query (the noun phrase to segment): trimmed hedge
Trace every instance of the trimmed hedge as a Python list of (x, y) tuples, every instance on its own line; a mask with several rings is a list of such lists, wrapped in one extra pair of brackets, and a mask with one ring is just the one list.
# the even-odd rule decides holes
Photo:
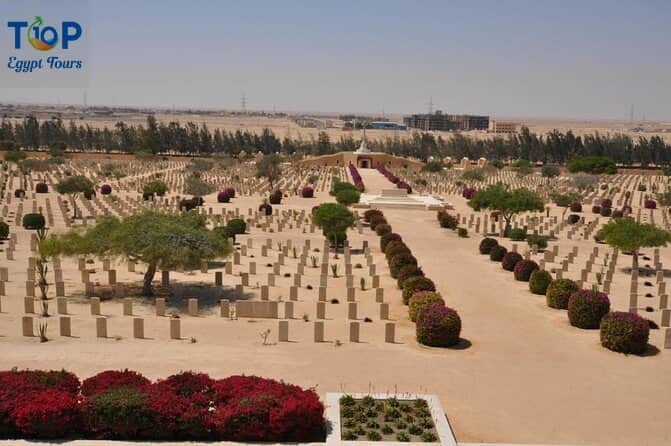
[(490, 254), (489, 256), (491, 261), (501, 262), (505, 255), (508, 251), (507, 250), (504, 246), (498, 245), (491, 249)]
[(388, 261), (397, 255), (402, 254), (410, 254), (410, 250), (407, 246), (403, 241), (392, 241), (387, 244), (385, 251), (385, 255)]
[(513, 271), (515, 279), (519, 281), (523, 281), (528, 282), (532, 273), (540, 268), (535, 261), (529, 260), (521, 260), (516, 263)]
[(430, 279), (426, 277), (422, 276), (417, 276), (406, 279), (403, 284), (402, 295), (404, 305), (408, 305), (411, 298), (415, 293), (422, 291), (431, 291), (435, 292), (436, 290), (434, 282)]
[(408, 253), (400, 253), (389, 259), (389, 267), (392, 278), (397, 278), (398, 274), (401, 268), (408, 265), (417, 265), (418, 263), (416, 258), (412, 254)]
[(183, 441), (313, 442), (322, 442), (325, 438), (324, 407), (314, 390), (304, 390), (296, 386), (252, 376), (234, 376), (216, 381), (202, 373), (184, 372), (154, 383), (149, 382), (134, 372), (105, 371), (84, 381), (87, 395), (80, 393), (78, 378), (67, 372), (17, 371), (0, 371), (0, 436), (11, 438), (60, 439), (89, 438), (108, 440)]
[(22, 221), (22, 226), (26, 229), (35, 230), (44, 228), (46, 224), (46, 221), (43, 215), (38, 213), (30, 213), (24, 215)]
[(385, 217), (382, 215), (374, 214), (369, 220), (369, 225), (372, 230), (375, 230), (376, 226), (380, 224), (386, 224), (388, 223)]
[(610, 311), (610, 302), (607, 295), (603, 293), (584, 289), (572, 293), (568, 302), (568, 317), (571, 325), (583, 329), (598, 329), (602, 318)]
[(306, 186), (302, 188), (301, 192), (301, 196), (304, 198), (313, 198), (314, 196), (314, 189), (310, 186)]
[(281, 204), (281, 199), (282, 201), (283, 196), (282, 192), (279, 190), (277, 190), (272, 193), (269, 196), (268, 200), (271, 205), (277, 205)]
[(602, 346), (613, 351), (628, 354), (642, 354), (646, 351), (648, 342), (650, 329), (648, 321), (635, 313), (623, 312), (612, 312), (604, 316), (600, 324), (600, 339)]
[(412, 277), (423, 276), (425, 275), (421, 268), (416, 265), (407, 265), (399, 269), (397, 276), (397, 284), (400, 290), (402, 289), (404, 284), (406, 280)]
[(580, 216), (576, 214), (572, 214), (568, 216), (567, 220), (569, 224), (575, 224), (579, 222), (580, 220)]
[(388, 224), (380, 224), (376, 226), (375, 231), (378, 236), (383, 236), (387, 234), (390, 234), (392, 230), (391, 226)]
[(217, 202), (220, 203), (226, 203), (230, 202), (231, 196), (224, 191), (222, 191), (217, 194)]
[(107, 195), (111, 194), (112, 190), (112, 187), (108, 184), (103, 184), (102, 186), (101, 184), (100, 191), (101, 195)]
[(44, 183), (37, 183), (35, 187), (35, 192), (41, 194), (48, 193), (48, 185)]
[(582, 212), (582, 204), (579, 202), (572, 202), (570, 206), (570, 211), (573, 212)]
[(365, 222), (370, 222), (371, 218), (374, 216), (383, 216), (383, 212), (378, 209), (369, 209), (364, 212), (363, 217), (363, 218)]
[(501, 260), (502, 266), (504, 270), (513, 272), (516, 264), (523, 259), (522, 255), (516, 252), (511, 251), (506, 253)]
[(532, 293), (540, 295), (545, 295), (549, 286), (552, 281), (552, 277), (550, 273), (544, 270), (536, 270), (531, 273), (529, 281), (529, 288)]
[(567, 309), (569, 299), (572, 293), (579, 290), (577, 283), (569, 279), (563, 278), (561, 279), (553, 280), (549, 285), (546, 291), (546, 299), (548, 307), (558, 309)]
[(459, 342), (459, 337), (461, 329), (461, 319), (456, 311), (447, 307), (440, 303), (436, 303), (425, 306), (419, 313), (416, 322), (416, 337), (418, 342), (423, 345), (439, 347), (449, 347), (455, 345)]
[(380, 242), (380, 248), (383, 253), (384, 253), (389, 243), (393, 241), (402, 241), (402, 237), (398, 234), (394, 233), (389, 233), (382, 236), (381, 235)]
[(498, 242), (496, 239), (487, 237), (480, 242), (479, 249), (480, 254), (487, 255), (491, 253), (492, 248), (498, 246)]
[(409, 315), (411, 321), (415, 322), (418, 315), (421, 310), (428, 305), (436, 303), (440, 303), (445, 306), (445, 303), (440, 293), (435, 292), (431, 291), (420, 291), (413, 294), (409, 301), (408, 305), (409, 305), (408, 311)]

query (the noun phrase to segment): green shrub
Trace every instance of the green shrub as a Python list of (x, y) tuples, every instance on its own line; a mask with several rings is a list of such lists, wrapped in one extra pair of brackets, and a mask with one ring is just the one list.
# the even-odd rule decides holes
[(514, 228), (509, 231), (509, 238), (514, 241), (521, 241), (525, 240), (527, 232), (528, 231), (524, 228)]
[(494, 261), (498, 262), (502, 261), (503, 258), (507, 252), (507, 248), (504, 247), (504, 246), (498, 245), (491, 249), (490, 254), (489, 256), (491, 261)]
[(559, 309), (567, 309), (569, 299), (571, 294), (579, 289), (577, 283), (569, 279), (563, 278), (561, 279), (553, 280), (546, 289), (546, 299), (548, 307)]
[(614, 174), (618, 172), (615, 163), (610, 158), (595, 156), (588, 156), (586, 157), (576, 158), (572, 160), (567, 164), (567, 168), (571, 173), (584, 172), (594, 174)]
[(87, 430), (93, 437), (104, 439), (136, 439), (149, 432), (155, 422), (152, 410), (149, 406), (146, 395), (142, 390), (126, 387), (117, 387), (94, 396), (87, 400), (83, 406), (84, 423)]
[(468, 233), (467, 229), (463, 227), (459, 227), (458, 229), (457, 227), (457, 233), (460, 238), (466, 238), (468, 237)]
[(397, 276), (397, 284), (399, 289), (402, 289), (405, 281), (411, 277), (420, 276), (425, 276), (421, 268), (414, 264), (410, 265), (407, 265), (399, 269)]
[(390, 260), (398, 254), (407, 253), (409, 254), (411, 251), (403, 241), (392, 241), (387, 244), (385, 252), (388, 261)]
[(616, 352), (628, 354), (642, 354), (646, 351), (649, 337), (650, 326), (648, 321), (634, 313), (624, 312), (612, 312), (603, 317), (600, 324), (600, 339), (602, 346)]
[(391, 233), (392, 229), (390, 225), (386, 224), (380, 224), (376, 226), (375, 231), (378, 236), (383, 236)]
[(539, 249), (543, 249), (547, 248), (548, 242), (547, 244), (547, 239), (545, 236), (534, 234), (527, 236), (527, 242), (529, 246), (531, 246), (536, 245)]
[(45, 219), (43, 215), (38, 213), (30, 213), (25, 215), (24, 215), (22, 220), (22, 224), (25, 229), (41, 229), (45, 227), (46, 223)]
[(550, 273), (544, 270), (536, 270), (531, 273), (529, 281), (529, 288), (532, 293), (540, 295), (545, 295), (548, 287), (552, 281), (552, 277)]
[(383, 253), (385, 252), (387, 247), (390, 242), (395, 241), (402, 241), (402, 239), (400, 235), (395, 233), (389, 233), (381, 236), (380, 241), (380, 248)]
[(492, 248), (498, 246), (498, 242), (496, 239), (487, 237), (480, 242), (479, 249), (480, 254), (487, 255), (491, 253)]
[(515, 279), (519, 281), (529, 281), (532, 273), (540, 268), (535, 261), (529, 260), (521, 260), (517, 262), (513, 270)]
[(369, 221), (369, 225), (372, 230), (375, 230), (376, 226), (380, 224), (388, 224), (387, 220), (386, 219), (383, 215), (378, 215), (376, 214), (371, 217)]
[(228, 232), (234, 236), (240, 234), (245, 234), (247, 225), (243, 219), (235, 218), (237, 219), (232, 219), (228, 222), (226, 226), (228, 230)]
[(0, 222), (0, 239), (6, 239), (9, 235), (9, 226), (8, 224), (4, 222)]
[(410, 319), (411, 321), (415, 322), (418, 314), (427, 305), (439, 302), (445, 305), (445, 303), (440, 293), (429, 291), (420, 291), (414, 293), (411, 297), (408, 304), (409, 306), (408, 310)]
[(352, 204), (358, 203), (360, 199), (360, 195), (361, 195), (359, 191), (355, 189), (347, 189), (339, 191), (336, 195), (336, 201), (341, 204), (348, 206)]
[(143, 196), (149, 197), (154, 195), (159, 196), (164, 196), (168, 188), (167, 187), (166, 183), (160, 180), (154, 180), (146, 183), (143, 188)]

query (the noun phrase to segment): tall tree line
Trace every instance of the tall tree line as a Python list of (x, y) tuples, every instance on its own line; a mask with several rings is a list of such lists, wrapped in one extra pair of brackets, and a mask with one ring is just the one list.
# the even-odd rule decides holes
[[(150, 114), (145, 125), (129, 125), (120, 121), (112, 128), (96, 128), (70, 120), (66, 125), (58, 116), (41, 122), (31, 115), (14, 124), (5, 117), (0, 124), (0, 149), (10, 147), (43, 150), (56, 146), (65, 147), (71, 151), (90, 151), (135, 153), (139, 152), (202, 155), (218, 154), (236, 156), (241, 152), (252, 153), (256, 152), (319, 155), (355, 150), (359, 143), (349, 134), (333, 142), (325, 132), (320, 132), (317, 137), (279, 139), (270, 129), (264, 129), (260, 134), (238, 130), (231, 132), (216, 129), (212, 131), (204, 124), (169, 122), (159, 122)], [(526, 159), (533, 162), (556, 163), (562, 164), (576, 156), (605, 156), (622, 165), (671, 165), (671, 146), (660, 137), (639, 137), (635, 142), (630, 136), (619, 134), (575, 136), (570, 130), (564, 133), (554, 130), (544, 135), (537, 135), (524, 126), (518, 134), (481, 139), (457, 133), (448, 138), (424, 132), (413, 132), (410, 138), (391, 137), (368, 141), (371, 150), (426, 160), (430, 157), (481, 158), (506, 160), (513, 159)]]

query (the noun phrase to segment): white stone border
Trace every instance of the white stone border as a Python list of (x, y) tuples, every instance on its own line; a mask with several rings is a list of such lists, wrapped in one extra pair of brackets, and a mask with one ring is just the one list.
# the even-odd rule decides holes
[(446, 446), (457, 446), (457, 443), (445, 412), (437, 396), (429, 394), (410, 394), (404, 393), (400, 394), (382, 393), (326, 393), (326, 409), (327, 421), (329, 422), (326, 443), (330, 445), (365, 446), (380, 445), (384, 446), (399, 445), (419, 446), (420, 445), (426, 446), (433, 443), (404, 442), (388, 441), (358, 441), (360, 440), (348, 441), (342, 440), (341, 436), (340, 415), (340, 398), (345, 395), (349, 395), (356, 399), (360, 399), (366, 396), (370, 396), (378, 400), (388, 399), (394, 397), (400, 400), (409, 400), (422, 399), (426, 401), (436, 428), (439, 444)]

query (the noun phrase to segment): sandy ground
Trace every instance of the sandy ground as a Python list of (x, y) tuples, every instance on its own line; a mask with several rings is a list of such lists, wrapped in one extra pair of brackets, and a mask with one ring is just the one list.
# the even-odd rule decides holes
[[(103, 303), (103, 312), (109, 316), (110, 339), (96, 339), (87, 305), (71, 304), (74, 338), (55, 337), (46, 344), (19, 335), (28, 251), (28, 233), (20, 228), (15, 262), (0, 261), (11, 269), (0, 320), (0, 368), (66, 368), (84, 378), (104, 369), (134, 368), (152, 379), (189, 369), (206, 371), (216, 378), (241, 373), (270, 377), (317, 389), (321, 396), (330, 391), (423, 392), (438, 394), (459, 442), (488, 442), (617, 445), (666, 445), (671, 443), (667, 412), (671, 394), (667, 377), (671, 371), (671, 355), (668, 350), (645, 357), (625, 356), (601, 348), (597, 331), (583, 331), (569, 326), (565, 312), (547, 308), (543, 298), (528, 292), (526, 283), (515, 282), (511, 274), (477, 253), (478, 236), (462, 239), (438, 226), (434, 212), (384, 210), (395, 232), (401, 234), (450, 305), (458, 310), (463, 322), (463, 342), (458, 349), (435, 349), (418, 346), (414, 340), (414, 328), (380, 254), (376, 236), (366, 228), (363, 234), (350, 231), (352, 246), (360, 246), (363, 239), (370, 242), (385, 291), (385, 300), (391, 304), (391, 316), (397, 323), (397, 344), (383, 343), (383, 324), (376, 319), (372, 292), (362, 294), (360, 317), (370, 314), (375, 322), (362, 325), (362, 343), (346, 343), (344, 281), (329, 282), (329, 297), (338, 296), (341, 303), (327, 309), (326, 343), (312, 343), (312, 324), (301, 320), (301, 313), (314, 311), (315, 294), (302, 293), (295, 311), (296, 319), (290, 322), (290, 343), (276, 343), (277, 320), (229, 321), (213, 315), (194, 318), (182, 317), (183, 340), (169, 340), (167, 320), (151, 316), (151, 306), (138, 306), (137, 314), (146, 315), (147, 340), (131, 339), (131, 319), (121, 316), (121, 302)], [(389, 187), (388, 181), (374, 170), (360, 170), (369, 192)], [(614, 281), (612, 294), (614, 309), (626, 309), (626, 280)], [(281, 208), (309, 208), (327, 196), (309, 200), (291, 198)], [(64, 261), (68, 293), (77, 283), (76, 265)], [(231, 207), (258, 207), (259, 197), (236, 198)], [(576, 245), (589, 250), (592, 242), (560, 242), (562, 251)], [(273, 345), (263, 346), (259, 334), (270, 327)], [(662, 334), (659, 330), (651, 334), (651, 345), (663, 349)], [(213, 270), (206, 276), (174, 276), (184, 280), (213, 280)], [(119, 281), (133, 280), (132, 274), (119, 267)], [(662, 263), (671, 264), (669, 248), (662, 250)], [(252, 231), (251, 237), (264, 241), (268, 234)], [(462, 200), (455, 202), (458, 210), (467, 210)], [(306, 237), (297, 229), (290, 238)], [(617, 268), (628, 266), (624, 255)], [(343, 346), (334, 346), (335, 339), (343, 340)], [(317, 277), (318, 273), (307, 270), (308, 276)], [(288, 288), (288, 278), (280, 288)]]

